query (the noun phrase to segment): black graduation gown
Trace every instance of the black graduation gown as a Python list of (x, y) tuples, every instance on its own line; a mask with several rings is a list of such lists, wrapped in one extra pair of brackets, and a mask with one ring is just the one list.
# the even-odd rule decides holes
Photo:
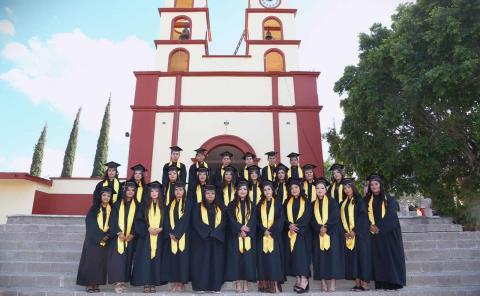
[[(261, 214), (261, 205), (260, 203), (257, 209), (257, 229), (258, 227), (257, 236), (257, 262), (258, 280), (264, 280), (282, 282), (285, 280), (284, 264), (284, 255), (283, 234), (285, 219), (282, 203), (276, 200), (274, 206), (274, 222), (269, 231), (274, 240), (274, 248), (272, 253), (263, 253), (263, 238), (264, 234), (267, 229), (263, 226)], [(269, 211), (271, 206), (271, 202), (267, 202), (267, 214)]]
[(260, 189), (260, 193), (261, 191), (261, 185), (258, 181), (256, 184), (250, 184), (249, 187), (249, 194), (252, 194), (253, 198), (253, 203), (256, 207), (260, 201), (261, 199), (261, 193), (259, 196), (259, 193), (257, 189)]
[[(159, 233), (157, 237), (157, 248), (155, 257), (151, 260), (151, 249), (150, 240), (151, 242), (150, 234), (148, 230), (149, 226), (145, 217), (145, 209), (148, 205), (148, 203), (143, 203), (138, 210), (136, 219), (135, 220), (135, 234), (137, 238), (136, 254), (135, 255), (131, 282), (132, 286), (138, 286), (153, 285), (158, 286), (166, 284), (166, 281), (161, 278), (163, 248), (163, 238), (162, 240), (163, 232)], [(163, 222), (165, 219), (165, 213), (163, 213), (162, 218)], [(162, 222), (159, 227), (163, 227)]]
[(251, 249), (240, 254), (239, 246), (239, 242), (238, 238), (241, 231), (241, 227), (245, 225), (246, 217), (246, 201), (239, 201), (241, 210), (242, 222), (237, 222), (237, 207), (234, 202), (230, 204), (227, 211), (229, 221), (229, 225), (227, 235), (227, 250), (225, 274), (225, 281), (246, 280), (252, 282), (256, 281), (256, 239), (257, 215), (256, 207), (252, 202), (251, 204), (250, 217), (248, 223), (246, 224), (250, 229), (248, 236), (251, 242)]
[[(108, 234), (103, 232), (99, 227), (97, 221), (97, 216), (99, 212), (100, 206), (93, 205), (88, 212), (85, 220), (86, 228), (86, 233), (78, 270), (76, 284), (81, 286), (98, 285), (105, 285), (107, 277), (107, 267), (108, 245), (111, 243), (108, 240), (105, 246), (100, 245), (101, 240)], [(104, 210), (103, 219), (104, 223), (108, 223), (105, 210)]]
[(225, 254), (225, 232), (227, 216), (223, 209), (221, 223), (215, 228), (215, 213), (216, 206), (212, 204), (206, 204), (208, 216), (209, 224), (205, 224), (202, 220), (201, 213), (201, 203), (193, 209), (192, 220), (191, 243), (191, 275), (192, 289), (195, 291), (219, 291), (223, 285)]
[[(192, 184), (195, 183), (197, 175), (197, 163), (195, 162), (189, 167), (188, 180), (188, 184)], [(206, 167), (205, 166), (206, 162), (202, 163), (204, 164), (199, 164), (198, 168)], [(208, 176), (210, 176), (210, 168), (209, 171)], [(208, 177), (207, 179), (207, 184), (208, 182)]]
[[(314, 214), (314, 209), (315, 203), (312, 204), (312, 218), (311, 222), (313, 239), (313, 263), (314, 279), (317, 280), (343, 279), (345, 277), (344, 248), (344, 233), (341, 227), (339, 207), (335, 200), (330, 197), (323, 197), (329, 199), (328, 209), (327, 232), (330, 238), (330, 246), (329, 250), (321, 250), (319, 237), (321, 226), (317, 221)], [(319, 204), (320, 215), (322, 215), (322, 203)], [(320, 201), (317, 196), (318, 203)]]
[(312, 213), (311, 201), (305, 200), (305, 209), (302, 217), (298, 220), (296, 219), (299, 213), (300, 205), (300, 198), (294, 199), (292, 210), (294, 220), (298, 227), (297, 238), (293, 249), (291, 252), (290, 241), (288, 234), (288, 226), (291, 224), (288, 220), (288, 214), (287, 209), (288, 201), (284, 204), (285, 218), (287, 229), (284, 236), (285, 240), (285, 258), (286, 262), (285, 267), (285, 274), (291, 276), (301, 276), (310, 277), (311, 254), (312, 246), (312, 240), (310, 228), (310, 224)]
[(303, 179), (303, 175), (302, 177), (300, 177), (299, 170), (300, 170), (302, 169), (298, 166), (292, 166), (289, 171), (289, 172), (291, 175), (290, 179), (291, 178), (296, 179)]
[[(129, 282), (131, 278), (132, 263), (136, 245), (137, 239), (135, 235), (135, 223), (132, 224), (131, 232), (134, 236), (133, 240), (128, 243), (122, 255), (118, 253), (118, 239), (117, 233), (121, 231), (118, 225), (119, 215), (119, 211), (122, 199), (121, 199), (115, 203), (112, 209), (109, 230), (109, 236), (111, 237), (111, 241), (109, 251), (107, 262), (108, 282), (110, 284), (121, 282)], [(125, 225), (127, 225), (128, 215), (134, 201), (133, 200), (125, 204)], [(138, 204), (135, 210), (138, 211)]]
[[(101, 189), (105, 186), (102, 184), (106, 181), (105, 180), (101, 180), (103, 181), (98, 182), (93, 193), (93, 197), (92, 202), (93, 205), (99, 205), (101, 202)], [(108, 181), (108, 186), (109, 188), (114, 189), (114, 182), (112, 181)], [(120, 182), (119, 182), (119, 189), (120, 191), (122, 187), (122, 183)], [(117, 196), (120, 196), (120, 192), (119, 191)]]
[(406, 274), (405, 259), (401, 229), (397, 213), (397, 205), (395, 200), (387, 196), (385, 217), (382, 220), (381, 216), (382, 198), (375, 197), (373, 201), (373, 211), (376, 226), (381, 230), (377, 235), (371, 235), (372, 252), (374, 276), (376, 288), (381, 289), (397, 289), (406, 285)]
[[(275, 184), (276, 190), (276, 195), (275, 195), (277, 198), (282, 204), (287, 201), (289, 196), (288, 191), (288, 186), (285, 184), (285, 189), (283, 185), (284, 183), (279, 183), (279, 182)], [(287, 193), (286, 195), (287, 197), (287, 199), (283, 200), (284, 193), (284, 189)]]
[[(162, 279), (169, 282), (180, 282), (186, 284), (189, 280), (190, 248), (190, 218), (193, 202), (189, 199), (185, 197), (184, 208), (184, 213), (181, 219), (179, 219), (178, 210), (179, 203), (175, 202), (174, 215), (175, 227), (173, 230), (170, 223), (170, 210), (172, 206), (172, 202), (165, 208), (165, 221), (164, 225), (162, 266), (163, 266), (161, 274)], [(172, 234), (179, 240), (185, 233), (185, 247), (184, 251), (178, 250), (176, 254), (172, 253), (170, 234)]]
[[(333, 184), (337, 181), (334, 181), (328, 188), (327, 192), (329, 196), (336, 200), (337, 204), (339, 205), (341, 204), (340, 197), (339, 184), (342, 184), (342, 180), (338, 185), (335, 186), (335, 190), (333, 190)], [(343, 199), (347, 198), (346, 197), (346, 196), (343, 192), (342, 195)]]
[[(214, 184), (217, 188), (221, 188), (222, 187), (223, 179), (222, 171), (224, 171), (225, 170), (221, 167), (217, 169), (216, 168), (214, 175)], [(234, 168), (234, 173), (238, 178), (238, 172), (236, 168)]]
[(240, 180), (247, 181), (249, 181), (250, 177), (249, 179), (249, 174), (248, 169), (245, 168), (245, 166), (239, 171), (238, 175), (239, 173)]
[[(186, 166), (182, 163), (180, 163), (180, 166), (179, 177), (178, 179), (184, 183), (186, 183), (187, 177), (187, 173)], [(166, 184), (169, 182), (168, 173), (168, 169), (170, 166), (170, 162), (165, 164), (164, 165), (163, 167), (162, 184)], [(175, 162), (171, 164), (176, 166), (176, 162)]]
[(229, 186), (229, 194), (231, 197), (229, 204), (227, 204), (225, 203), (224, 194), (224, 189), (222, 186), (218, 187), (217, 188), (216, 193), (216, 197), (218, 197), (220, 204), (222, 204), (226, 209), (233, 200), (235, 195), (234, 192), (235, 188), (235, 184), (230, 184), (226, 186)]
[(306, 196), (307, 194), (307, 198), (311, 203), (313, 199), (317, 197), (315, 196), (314, 195), (314, 191), (313, 189), (315, 186), (314, 182), (310, 183), (308, 181), (306, 182), (304, 182), (304, 184), (306, 183), (306, 185), (304, 189), (305, 191)]
[[(197, 185), (198, 185), (195, 180), (194, 182), (189, 184), (188, 188), (187, 197), (193, 201), (194, 201), (194, 204), (199, 203), (199, 201), (202, 201), (205, 195), (204, 190), (204, 186), (206, 185), (199, 185), (202, 187), (201, 192), (201, 196), (202, 197), (197, 197)], [(199, 198), (199, 200), (198, 200), (197, 198)]]
[[(352, 251), (345, 246), (345, 279), (351, 280), (358, 279), (368, 281), (372, 279), (372, 266), (371, 247), (367, 209), (363, 199), (357, 199), (354, 210), (355, 228), (353, 229), (355, 233), (355, 246)], [(347, 198), (342, 203), (347, 203), (344, 210), (346, 220), (349, 221), (348, 214), (348, 206), (351, 200)], [(345, 230), (344, 232), (344, 241), (345, 239)]]
[[(164, 188), (165, 204), (166, 205), (168, 205), (175, 197), (175, 190), (174, 183), (168, 182), (167, 182)], [(167, 195), (168, 192), (168, 197)], [(171, 190), (168, 190), (169, 189)]]
[[(276, 171), (275, 173), (275, 167), (271, 167), (267, 165), (263, 168), (262, 169), (261, 174), (261, 178), (263, 182), (267, 181), (274, 182), (275, 180)], [(269, 180), (268, 177), (268, 169), (272, 170), (271, 171), (272, 180)]]
[[(141, 201), (139, 203), (140, 204), (145, 202), (146, 198), (148, 198), (148, 193), (147, 195), (148, 189), (147, 185), (143, 184), (142, 187), (143, 188), (142, 193)], [(124, 186), (126, 183), (127, 182), (133, 182), (136, 186), (137, 190), (135, 194), (135, 198), (137, 198), (138, 191), (139, 185), (135, 179), (131, 178), (125, 182), (120, 183), (120, 188), (124, 188)], [(138, 202), (138, 198), (137, 201)]]

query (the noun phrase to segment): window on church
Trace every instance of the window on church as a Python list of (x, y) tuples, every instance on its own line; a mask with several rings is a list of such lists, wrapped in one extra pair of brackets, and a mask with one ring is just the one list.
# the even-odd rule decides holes
[(181, 50), (176, 50), (171, 54), (169, 64), (169, 71), (172, 72), (184, 72), (188, 71), (189, 65), (189, 53), (185, 50), (179, 49)]
[(283, 40), (282, 24), (281, 23), (278, 19), (270, 17), (270, 18), (265, 19), (263, 23), (263, 39), (266, 40)]
[(175, 3), (175, 8), (193, 8), (193, 0), (176, 0)]
[(278, 51), (274, 50), (269, 52), (265, 55), (265, 71), (268, 72), (281, 72), (285, 71), (285, 64), (283, 55)]
[(190, 40), (191, 38), (192, 24), (189, 18), (185, 17), (176, 17), (172, 22), (172, 28), (171, 39), (174, 40)]

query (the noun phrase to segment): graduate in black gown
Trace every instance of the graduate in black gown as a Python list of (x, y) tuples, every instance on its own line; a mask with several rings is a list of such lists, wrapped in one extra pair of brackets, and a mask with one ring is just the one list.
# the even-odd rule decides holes
[(193, 151), (196, 151), (195, 162), (190, 166), (189, 170), (188, 179), (188, 183), (189, 185), (194, 183), (197, 177), (197, 173), (198, 173), (200, 168), (206, 168), (208, 172), (208, 176), (210, 176), (210, 170), (208, 165), (205, 161), (205, 159), (207, 155), (207, 150), (201, 147)]
[[(223, 180), (225, 169), (227, 167), (229, 167), (232, 161), (233, 155), (230, 151), (225, 151), (220, 154), (221, 158), (222, 166), (216, 170), (214, 174), (214, 184), (217, 188), (217, 191), (220, 187), (221, 188)], [(236, 169), (232, 167), (234, 170), (234, 174), (237, 180), (238, 176), (238, 173)]]
[[(326, 292), (332, 292), (336, 290), (336, 280), (345, 278), (344, 247), (344, 233), (340, 221), (340, 214), (339, 207), (336, 201), (327, 194), (327, 190), (329, 183), (325, 178), (321, 177), (315, 181), (316, 191), (316, 198), (313, 204), (313, 213), (311, 223), (313, 235), (313, 267), (315, 280), (321, 280), (321, 291)], [(330, 280), (330, 287), (327, 286), (326, 280)]]
[(217, 186), (217, 195), (220, 202), (226, 209), (230, 203), (234, 200), (237, 180), (237, 175), (236, 177), (235, 169), (231, 166), (226, 166), (224, 169), (223, 178), (220, 186)]
[(256, 282), (256, 228), (257, 224), (256, 207), (249, 197), (248, 183), (245, 181), (239, 181), (235, 194), (235, 199), (230, 204), (227, 210), (229, 225), (227, 235), (227, 250), (225, 274), (225, 281), (236, 281), (236, 292), (241, 293), (248, 292), (248, 282)]
[(300, 161), (299, 160), (300, 154), (293, 152), (286, 156), (290, 159), (290, 168), (288, 172), (287, 179), (287, 180), (292, 179), (303, 179), (304, 175), (303, 176), (303, 171), (300, 165)]
[(144, 200), (147, 193), (146, 191), (145, 173), (147, 170), (142, 164), (138, 164), (136, 165), (131, 167), (130, 170), (132, 170), (132, 175), (130, 179), (127, 181), (134, 182), (137, 186), (136, 195), (135, 197), (137, 201), (138, 204), (141, 204)]
[(259, 203), (261, 199), (262, 191), (260, 176), (260, 169), (259, 167), (255, 165), (251, 165), (248, 169), (249, 177), (249, 195), (250, 199), (256, 207)]
[(109, 235), (112, 240), (109, 251), (107, 263), (108, 281), (110, 284), (115, 283), (115, 292), (122, 293), (126, 291), (125, 283), (131, 281), (131, 273), (132, 263), (136, 245), (135, 227), (134, 220), (137, 214), (138, 206), (135, 196), (136, 190), (136, 184), (132, 182), (126, 182), (124, 188), (124, 192), (121, 197), (114, 205), (112, 211), (109, 228)]
[(256, 157), (256, 155), (250, 152), (246, 152), (243, 156), (242, 159), (243, 159), (245, 163), (243, 168), (239, 173), (239, 180), (249, 181), (249, 173), (248, 168), (253, 165), (254, 165), (254, 161)]
[(311, 164), (307, 164), (303, 166), (304, 180), (303, 185), (307, 199), (311, 202), (314, 202), (316, 199), (316, 188), (315, 183), (316, 177), (314, 171), (316, 167), (316, 165)]
[(204, 167), (200, 167), (194, 174), (195, 178), (188, 186), (188, 193), (187, 195), (189, 199), (193, 200), (197, 204), (201, 203), (204, 197), (205, 189), (205, 185), (209, 185), (208, 180), (209, 173), (209, 169)]
[(263, 169), (262, 167), (261, 176), (262, 181), (266, 181), (275, 182), (276, 172), (277, 152), (273, 151), (271, 151), (264, 154), (267, 155), (267, 159), (268, 163)]
[(177, 182), (174, 187), (175, 197), (165, 209), (164, 240), (162, 266), (162, 278), (171, 283), (171, 292), (183, 292), (185, 289), (184, 284), (188, 283), (190, 270), (190, 220), (193, 201), (186, 197), (185, 183), (181, 182)]
[(276, 293), (282, 291), (281, 285), (285, 280), (284, 264), (283, 259), (284, 249), (282, 236), (284, 228), (285, 218), (281, 200), (275, 197), (274, 186), (273, 182), (265, 181), (263, 184), (263, 192), (261, 201), (257, 209), (258, 232), (257, 237), (257, 265), (259, 285), (259, 292), (265, 292)]
[(369, 289), (368, 284), (372, 277), (372, 262), (370, 236), (368, 222), (367, 209), (364, 201), (360, 195), (355, 185), (355, 180), (351, 178), (344, 178), (343, 182), (343, 186), (345, 197), (340, 207), (340, 215), (345, 237), (345, 278), (349, 280), (355, 280), (355, 285), (351, 290), (358, 291), (364, 291)]
[(160, 286), (166, 284), (165, 280), (161, 278), (163, 247), (163, 224), (165, 217), (162, 185), (156, 181), (149, 184), (145, 202), (140, 205), (134, 224), (135, 234), (137, 237), (137, 243), (131, 282), (132, 286), (144, 286), (144, 293), (152, 293), (156, 292), (155, 286)]
[(294, 291), (298, 293), (304, 293), (309, 291), (309, 284), (312, 244), (312, 240), (310, 228), (310, 224), (312, 213), (312, 204), (307, 198), (302, 187), (303, 183), (302, 179), (290, 179), (290, 197), (284, 207), (286, 222), (288, 228), (285, 234), (285, 245), (286, 275), (296, 277), (296, 282), (294, 286)]
[(168, 181), (165, 183), (163, 183), (163, 189), (164, 191), (163, 195), (165, 199), (165, 205), (168, 206), (170, 202), (174, 199), (175, 195), (175, 183), (179, 182), (179, 175), (178, 177), (179, 170), (177, 166), (173, 165), (168, 168), (167, 173)]
[(278, 200), (283, 204), (286, 202), (289, 196), (288, 187), (287, 181), (288, 167), (281, 163), (279, 164), (278, 164), (276, 168), (275, 185), (275, 195), (277, 199)]
[(92, 205), (85, 219), (86, 229), (86, 233), (77, 275), (76, 285), (86, 286), (87, 293), (100, 292), (99, 285), (105, 285), (107, 277), (107, 259), (110, 240), (108, 233), (112, 207), (111, 198), (114, 191), (109, 187), (103, 187), (100, 191), (101, 196), (100, 203)]
[(328, 190), (328, 195), (336, 200), (339, 205), (343, 202), (344, 196), (343, 183), (344, 175), (343, 170), (344, 166), (341, 164), (334, 163), (329, 169), (332, 173), (332, 183), (329, 185)]
[(122, 189), (122, 185), (118, 178), (118, 167), (122, 165), (115, 162), (111, 161), (105, 164), (106, 168), (104, 177), (102, 181), (98, 182), (95, 188), (93, 195), (93, 199), (92, 203), (97, 204), (101, 203), (101, 191), (103, 187), (109, 187), (115, 192), (112, 197), (112, 203), (116, 202), (118, 198), (118, 194), (120, 194)]
[(216, 187), (208, 184), (205, 188), (205, 196), (201, 203), (192, 209), (191, 244), (191, 275), (192, 289), (195, 291), (205, 292), (203, 291), (216, 292), (220, 291), (224, 281), (225, 255), (225, 235), (227, 219), (226, 210), (216, 197)]
[(383, 177), (378, 174), (373, 174), (368, 177), (369, 187), (365, 200), (367, 204), (368, 214), (370, 225), (370, 231), (372, 251), (374, 276), (376, 289), (395, 290), (403, 288), (406, 284), (406, 274), (405, 259), (403, 243), (400, 223), (397, 214), (397, 205), (395, 200), (386, 194)]
[(180, 154), (183, 149), (177, 146), (174, 146), (170, 147), (170, 151), (171, 149), (170, 161), (163, 166), (162, 184), (167, 184), (168, 180), (168, 175), (169, 167), (174, 166), (178, 167), (178, 176), (179, 180), (185, 183), (187, 179), (187, 173), (186, 166), (182, 163), (180, 161)]

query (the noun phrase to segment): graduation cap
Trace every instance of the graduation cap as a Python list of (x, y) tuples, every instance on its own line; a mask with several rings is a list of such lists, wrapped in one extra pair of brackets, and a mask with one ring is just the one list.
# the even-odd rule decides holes
[(209, 173), (209, 169), (204, 167), (201, 167), (195, 170), (197, 171), (195, 172), (200, 173), (207, 173), (207, 174)]
[(249, 173), (254, 172), (252, 171), (260, 172), (261, 168), (256, 165), (250, 165), (249, 167), (248, 165), (248, 169), (247, 167)]
[(297, 158), (301, 155), (300, 154), (293, 152), (287, 155), (287, 157), (291, 159), (292, 158)]
[(204, 191), (216, 191), (216, 187), (213, 185), (206, 185), (205, 184)]
[(137, 188), (137, 184), (136, 183), (131, 181), (126, 181), (128, 182), (125, 182), (124, 186), (125, 190), (127, 188), (135, 188), (135, 189)]
[(175, 189), (178, 188), (184, 188), (186, 187), (186, 183), (181, 181), (174, 183), (174, 187)]
[(262, 183), (262, 188), (269, 187), (273, 188), (271, 189), (275, 188), (275, 186), (273, 182), (267, 180)]
[(274, 151), (271, 151), (266, 153), (264, 154), (270, 157), (273, 156), (275, 156), (277, 155), (277, 152)]
[(205, 154), (208, 150), (204, 148), (200, 147), (200, 148), (193, 150), (198, 154)]
[(289, 186), (296, 185), (300, 187), (303, 187), (303, 180), (299, 178), (290, 178), (288, 182), (288, 184)]
[(233, 172), (231, 173), (235, 172), (235, 168), (234, 167), (229, 165), (229, 166), (224, 167), (224, 171), (227, 172)]
[(313, 170), (318, 166), (311, 164), (305, 164), (303, 167), (303, 171), (312, 170)]
[(121, 167), (121, 165), (115, 162), (111, 161), (110, 162), (103, 164), (106, 166), (108, 167), (106, 168), (113, 168), (117, 169), (120, 165)]
[(243, 156), (242, 159), (245, 160), (246, 160), (247, 157), (252, 157), (254, 160), (256, 157), (256, 155), (250, 152), (246, 152)]
[(383, 183), (384, 179), (383, 175), (377, 173), (373, 173), (369, 175), (366, 180), (370, 182), (375, 180), (376, 181), (380, 181), (378, 182)]
[(231, 159), (233, 156), (233, 154), (232, 153), (228, 151), (225, 151), (221, 153), (220, 156), (222, 157), (229, 156)]
[(137, 171), (146, 172), (147, 170), (142, 164), (138, 164), (133, 166), (130, 168), (132, 171)]
[(282, 170), (286, 173), (289, 171), (289, 168), (283, 164), (281, 163), (277, 165), (275, 169), (275, 170), (277, 173)]
[(178, 172), (180, 170), (176, 165), (172, 165), (168, 167), (168, 172), (173, 171)]
[(315, 182), (315, 186), (317, 186), (319, 184), (324, 184), (326, 188), (327, 187), (331, 184), (330, 183), (326, 178), (322, 176), (323, 177), (318, 177)]
[(342, 185), (354, 185), (355, 183), (355, 178), (344, 178), (342, 181)]
[(157, 189), (161, 190), (159, 189), (163, 188), (163, 186), (160, 182), (156, 181), (152, 182), (146, 185), (151, 189)]
[(179, 152), (184, 150), (178, 146), (175, 145), (175, 146), (170, 147), (171, 151)]
[(335, 163), (329, 168), (329, 171), (332, 171), (337, 170), (342, 171), (344, 169), (344, 165), (343, 164), (339, 164)]
[(248, 189), (248, 182), (243, 180), (242, 180), (238, 182), (236, 186), (237, 189), (243, 186), (247, 187)]
[(116, 194), (115, 190), (111, 188), (106, 186), (107, 187), (102, 187), (100, 191), (100, 193), (109, 193), (111, 195)]

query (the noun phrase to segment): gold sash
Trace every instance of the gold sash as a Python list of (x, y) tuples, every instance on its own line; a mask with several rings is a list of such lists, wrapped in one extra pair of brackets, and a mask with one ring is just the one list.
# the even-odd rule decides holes
[[(368, 217), (371, 224), (372, 225), (376, 225), (373, 211), (373, 202), (374, 198), (373, 193), (368, 204)], [(382, 219), (383, 219), (386, 213), (385, 201), (386, 200), (382, 201), (381, 215)]]
[[(300, 163), (297, 168), (298, 172), (298, 177), (299, 179), (303, 179), (303, 171), (300, 166)], [(292, 167), (288, 172), (287, 174), (288, 178), (291, 178), (292, 176)]]
[[(136, 206), (135, 202), (132, 199), (130, 206), (127, 219), (127, 224), (125, 228), (125, 201), (123, 200), (122, 199), (119, 211), (119, 219), (118, 224), (119, 228), (126, 238), (127, 237), (131, 234), (131, 231), (133, 224), (135, 214)], [(119, 237), (118, 239), (117, 237), (117, 250), (119, 254), (123, 254), (125, 249), (128, 245), (128, 242), (122, 242)]]
[[(340, 184), (338, 187), (338, 200), (339, 204), (341, 204), (343, 200), (343, 184)], [(335, 180), (332, 185), (332, 188), (331, 193), (332, 197), (335, 197), (335, 191), (337, 183)]]
[[(115, 203), (117, 201), (118, 195), (120, 188), (120, 183), (118, 179), (116, 178), (115, 177), (113, 181), (114, 185), (113, 188), (116, 193), (113, 194), (112, 199), (112, 203)], [(102, 185), (104, 186), (102, 187), (109, 187), (109, 181), (107, 180), (105, 180)]]
[(249, 176), (248, 168), (246, 165), (244, 168), (244, 174), (245, 180), (249, 180), (250, 179)]
[[(206, 208), (202, 202), (201, 205), (201, 218), (203, 223), (207, 225), (211, 225), (209, 223), (208, 212)], [(215, 207), (215, 224), (214, 228), (217, 228), (220, 224), (222, 220), (221, 210), (217, 207)]]
[[(257, 199), (255, 205), (259, 205), (257, 204), (259, 203), (261, 199), (261, 195), (262, 193), (259, 185), (257, 184), (258, 185), (254, 185), (252, 186), (256, 186), (257, 195)], [(252, 190), (249, 191), (249, 195), (250, 201), (253, 203), (254, 202), (253, 197), (254, 199), (253, 192), (253, 187)]]
[(202, 190), (201, 185), (197, 185), (196, 190), (196, 197), (197, 203), (201, 203), (203, 198)]
[[(341, 218), (343, 227), (345, 231), (345, 232), (349, 233), (355, 228), (354, 211), (355, 207), (351, 198), (347, 199), (345, 199), (341, 206)], [(355, 237), (351, 238), (346, 238), (346, 245), (349, 250), (353, 250), (355, 246)], [(345, 208), (347, 203), (349, 203), (348, 210), (349, 223), (347, 223), (345, 215)]]
[[(328, 221), (329, 211), (329, 200), (327, 196), (324, 196), (321, 200), (317, 198), (314, 205), (314, 213), (316, 221), (319, 225), (323, 225), (324, 226), (326, 225)], [(326, 232), (323, 237), (319, 235), (319, 239), (320, 243), (319, 246), (321, 251), (326, 251), (330, 249), (330, 237)], [(320, 202), (322, 202), (322, 207), (321, 216), (320, 214)]]
[[(161, 218), (161, 212), (157, 201), (157, 203), (152, 202), (148, 213), (149, 226), (153, 228), (160, 228)], [(152, 259), (156, 257), (157, 243), (158, 235), (154, 235), (150, 234), (150, 240), (151, 254), (150, 259)]]
[[(171, 250), (173, 254), (177, 254), (177, 253), (179, 249), (182, 253), (185, 249), (185, 244), (186, 238), (184, 233), (180, 239), (176, 241), (175, 242), (172, 238), (171, 241)], [(175, 197), (172, 202), (170, 206), (169, 216), (171, 229), (174, 230), (175, 226), (174, 211), (177, 200)], [(184, 213), (181, 210), (183, 202), (183, 199), (180, 199), (178, 207), (178, 216), (180, 220), (182, 218)]]
[(316, 201), (317, 198), (316, 193), (316, 188), (314, 184), (312, 183), (310, 183), (309, 185), (308, 181), (304, 181), (304, 185), (305, 191), (308, 195), (308, 186), (311, 184), (312, 188), (312, 192), (310, 198), (310, 200), (312, 203)]
[[(298, 215), (296, 220), (294, 220), (293, 215), (293, 203), (295, 198), (292, 196), (289, 201), (287, 205), (287, 217), (289, 222), (293, 224), (297, 221), (303, 216), (305, 209), (305, 200), (299, 196), (300, 200), (300, 206)], [(292, 253), (293, 251), (297, 237), (297, 233), (292, 234), (289, 230), (288, 232), (288, 236), (290, 240), (290, 249)]]
[(167, 186), (167, 190), (165, 198), (165, 203), (167, 207), (170, 203), (170, 198), (171, 200), (170, 194), (170, 190), (172, 186), (173, 186), (171, 182), (169, 182)]
[[(240, 253), (248, 252), (251, 248), (251, 238), (247, 236), (247, 237), (244, 238), (240, 236), (238, 237), (239, 243), (239, 249)], [(239, 200), (236, 210), (236, 219), (238, 223), (242, 224), (242, 223), (241, 202)], [(245, 211), (245, 226), (249, 223), (250, 215), (247, 215), (247, 208)], [(251, 204), (250, 206), (250, 214), (251, 212)]]
[[(265, 199), (262, 204), (261, 207), (261, 214), (262, 226), (270, 231), (270, 229), (273, 225), (274, 221), (275, 199), (272, 199), (271, 205), (268, 214), (266, 209), (267, 207), (267, 200)], [(270, 235), (265, 235), (264, 233), (263, 240), (263, 252), (266, 253), (270, 253), (274, 251), (274, 238)]]
[[(101, 230), (105, 233), (107, 233), (109, 229), (109, 221), (111, 210), (111, 206), (108, 204), (106, 208), (106, 219), (104, 224), (103, 219), (103, 207), (101, 206), (98, 213), (97, 214), (97, 224)], [(100, 243), (101, 246), (106, 246), (106, 243), (102, 241)]]
[[(235, 190), (232, 184), (226, 184), (228, 185), (224, 187), (223, 192), (224, 204), (226, 208), (232, 200), (233, 201), (235, 193)], [(228, 191), (229, 185), (231, 188), (231, 194), (229, 197)]]
[[(287, 189), (286, 184), (284, 181), (283, 183), (278, 183), (280, 187), (281, 185), (282, 187), (282, 192), (283, 196), (281, 197), (282, 203), (283, 204), (284, 204), (288, 197), (288, 193)], [(278, 190), (277, 191), (278, 193)]]
[(138, 185), (136, 196), (137, 202), (140, 203), (142, 202), (143, 192), (143, 186), (141, 182), (139, 182)]
[[(276, 176), (275, 172), (272, 172), (271, 166), (269, 165), (267, 165), (267, 179), (272, 182), (273, 182)], [(276, 165), (273, 165), (273, 169), (277, 168), (276, 167)]]

